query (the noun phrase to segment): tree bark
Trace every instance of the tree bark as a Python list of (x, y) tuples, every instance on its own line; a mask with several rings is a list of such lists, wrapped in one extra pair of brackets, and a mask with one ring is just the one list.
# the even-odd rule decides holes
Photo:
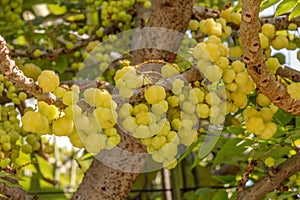
[[(118, 156), (109, 152), (100, 152), (93, 161), (78, 189), (72, 198), (73, 200), (84, 199), (95, 200), (99, 199), (104, 200), (121, 200), (126, 198), (134, 182), (138, 175), (139, 170), (143, 167), (146, 158), (142, 153), (146, 152), (145, 147), (137, 140), (119, 130), (119, 134), (121, 135), (121, 143), (117, 146), (121, 152)], [(171, 30), (180, 33), (174, 35), (183, 35), (188, 26), (188, 23), (192, 15), (192, 10), (194, 2), (193, 0), (153, 0), (153, 9), (147, 27), (159, 27), (165, 30)], [(150, 43), (159, 48), (145, 49), (140, 49), (133, 53), (132, 63), (138, 63), (150, 59), (163, 59), (168, 60), (170, 56), (178, 48), (182, 38), (176, 38), (165, 35), (165, 31), (159, 32), (147, 31), (147, 35), (142, 40), (142, 42)], [(116, 156), (119, 158), (111, 160), (120, 160), (116, 163), (111, 162), (103, 163), (103, 156), (108, 159), (109, 155), (112, 157)], [(141, 156), (138, 156), (128, 159), (121, 158), (126, 155), (132, 153), (141, 154)], [(160, 50), (165, 48), (173, 50), (171, 51)]]
[(287, 160), (276, 168), (270, 170), (267, 175), (264, 176), (260, 181), (256, 183), (251, 187), (245, 190), (238, 194), (237, 200), (258, 200), (262, 199), (265, 195), (277, 189), (280, 189), (282, 182), (295, 173), (300, 170), (300, 154), (298, 151), (298, 153), (289, 159)]
[[(9, 199), (14, 200), (33, 200), (34, 198), (34, 197), (29, 195), (26, 191), (23, 190), (19, 187), (8, 186), (8, 185), (3, 182), (0, 182), (0, 194), (4, 195), (8, 198), (3, 197), (0, 197), (0, 200), (7, 200), (9, 197)], [(7, 182), (11, 181), (9, 179), (5, 181), (9, 181)]]
[(282, 108), (288, 112), (295, 115), (300, 115), (300, 100), (296, 100), (291, 98), (287, 92), (287, 88), (270, 73), (268, 69), (265, 65), (265, 58), (262, 49), (260, 48), (259, 33), (261, 29), (261, 25), (259, 17), (260, 3), (262, 2), (259, 0), (242, 0), (242, 22), (240, 26), (240, 36), (242, 40), (244, 54), (243, 59), (247, 66), (248, 72), (256, 84), (258, 89), (265, 95), (277, 106)]
[[(175, 55), (183, 37), (186, 30), (189, 22), (193, 13), (193, 5), (194, 1), (182, 0), (153, 0), (153, 9), (150, 16), (146, 27), (155, 27), (158, 29), (150, 29), (147, 31), (140, 33), (135, 36), (137, 38), (142, 38), (141, 40), (137, 40), (138, 42), (133, 45), (133, 57), (132, 64), (139, 64), (147, 60), (163, 60), (169, 62), (174, 62)], [(139, 48), (144, 47), (146, 48)]]

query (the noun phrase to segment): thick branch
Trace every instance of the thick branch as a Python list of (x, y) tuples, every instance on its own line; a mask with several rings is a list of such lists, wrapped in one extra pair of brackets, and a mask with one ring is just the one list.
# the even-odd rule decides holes
[[(143, 159), (132, 162), (129, 166), (133, 166), (130, 172), (125, 172), (121, 170), (111, 168), (111, 166), (106, 165), (95, 159), (75, 194), (72, 199), (92, 199), (111, 200), (109, 199), (117, 200), (126, 198), (138, 174), (137, 173), (144, 163)], [(187, 27), (192, 14), (192, 7), (194, 2), (189, 0), (180, 0), (176, 1), (170, 0), (166, 0), (162, 1), (158, 0), (154, 0), (152, 13), (150, 17), (148, 26), (155, 27), (160, 27), (184, 33)], [(122, 138), (119, 147), (130, 153), (131, 152), (146, 152), (145, 147), (137, 140), (121, 131), (118, 131)], [(175, 38), (166, 37), (168, 36), (158, 34), (153, 31), (148, 34), (146, 38), (141, 37), (148, 42), (153, 42), (159, 46), (160, 48), (162, 44), (170, 45), (171, 44), (176, 50), (181, 40), (172, 41)], [(139, 61), (150, 59), (154, 59), (159, 60), (164, 59), (167, 54), (161, 51), (148, 51), (147, 49), (143, 52), (143, 55), (135, 54), (133, 63), (143, 63)], [(123, 158), (118, 164), (122, 166), (127, 164), (128, 160)], [(111, 157), (116, 156), (110, 154), (108, 153)], [(159, 41), (164, 43), (158, 43)]]
[[(9, 199), (14, 200), (30, 200), (35, 199), (31, 196), (26, 192), (20, 188), (18, 187), (13, 187), (9, 186), (2, 182), (0, 182), (0, 194), (2, 194), (8, 197)], [(6, 200), (8, 198), (4, 198), (0, 197), (0, 199)]]
[(298, 151), (298, 153), (274, 169), (271, 169), (268, 174), (263, 177), (260, 181), (256, 183), (251, 187), (241, 192), (238, 196), (237, 200), (259, 200), (263, 198), (266, 194), (275, 190), (281, 187), (282, 182), (284, 181), (293, 174), (300, 170), (300, 154)]
[(286, 88), (281, 82), (277, 81), (273, 75), (269, 71), (265, 65), (265, 60), (262, 49), (260, 48), (259, 39), (259, 32), (261, 28), (259, 17), (260, 0), (256, 0), (252, 1), (248, 0), (244, 0), (242, 3), (242, 7), (243, 11), (242, 16), (242, 22), (240, 28), (240, 36), (242, 40), (244, 53), (243, 61), (247, 64), (248, 72), (257, 85), (257, 88), (264, 94), (276, 105), (282, 108), (288, 112), (296, 115), (300, 115), (300, 100), (292, 99), (288, 93)]
[[(184, 35), (186, 29), (191, 18), (193, 6), (194, 1), (180, 0), (163, 0), (165, 1), (157, 0), (153, 0), (153, 9), (146, 27), (157, 27), (156, 31), (148, 32), (148, 31), (137, 34), (135, 37), (137, 41), (134, 48), (132, 64), (136, 64), (143, 63), (144, 61), (153, 59), (156, 60), (163, 60), (169, 62), (174, 62), (178, 48)], [(143, 40), (139, 40), (140, 37)]]
[(0, 35), (0, 59), (1, 65), (0, 70), (3, 74), (7, 80), (11, 81), (15, 86), (22, 90), (24, 90), (28, 93), (31, 94), (37, 99), (41, 101), (44, 101), (50, 104), (54, 104), (58, 106), (62, 106), (62, 102), (57, 99), (56, 98), (52, 93), (44, 92), (33, 80), (33, 79), (26, 77), (23, 73), (16, 65), (15, 61), (11, 59), (9, 55), (10, 53), (9, 49), (7, 48), (5, 39)]
[[(118, 167), (114, 168), (103, 163), (101, 157), (102, 152), (94, 159), (91, 165), (78, 189), (76, 193), (72, 198), (72, 200), (84, 199), (95, 200), (122, 200), (126, 198), (134, 182), (138, 175), (138, 173), (132, 173), (138, 171), (142, 168), (145, 161), (143, 155), (139, 156), (128, 158), (127, 152), (139, 154), (145, 152), (145, 148), (140, 141), (135, 139), (127, 134), (119, 130), (119, 134), (121, 135), (121, 143), (117, 146), (122, 150), (120, 154), (115, 154), (109, 151), (105, 152), (106, 156), (111, 156), (117, 162), (111, 165)], [(122, 168), (126, 168), (127, 166), (131, 166), (133, 172), (125, 172), (128, 170), (117, 170)]]
[[(273, 24), (275, 26), (276, 30), (287, 30), (289, 25), (292, 23), (297, 24), (295, 25), (300, 26), (300, 17), (297, 17), (293, 19), (289, 20), (288, 19), (289, 14), (283, 14), (283, 15), (275, 17), (274, 16), (262, 17), (261, 16), (260, 21), (262, 24), (267, 23)], [(213, 18), (215, 19), (220, 17), (220, 11), (218, 10), (214, 10), (210, 8), (207, 8), (199, 6), (194, 6), (193, 11), (193, 18), (194, 18), (200, 21), (200, 20), (209, 18)], [(238, 26), (236, 26), (232, 28), (238, 28)]]

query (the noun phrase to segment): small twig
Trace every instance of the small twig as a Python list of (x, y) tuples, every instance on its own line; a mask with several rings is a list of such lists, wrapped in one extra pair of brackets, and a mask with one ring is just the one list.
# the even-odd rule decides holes
[(240, 193), (245, 190), (246, 184), (248, 182), (249, 178), (250, 175), (256, 165), (257, 164), (255, 160), (251, 160), (251, 162), (249, 162), (245, 171), (242, 177), (242, 179), (243, 180), (239, 181), (237, 190), (238, 194), (238, 197)]
[(276, 75), (280, 75), (279, 76), (287, 78), (295, 82), (300, 82), (300, 71), (298, 71), (287, 66), (284, 66), (282, 65), (277, 69), (276, 74)]

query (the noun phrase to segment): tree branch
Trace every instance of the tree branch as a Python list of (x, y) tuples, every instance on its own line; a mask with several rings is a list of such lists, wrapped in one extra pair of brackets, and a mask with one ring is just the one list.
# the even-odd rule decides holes
[[(9, 186), (4, 183), (0, 181), (0, 194), (2, 194), (6, 196), (10, 199), (13, 200), (32, 200), (35, 198), (31, 196), (26, 192), (20, 188), (19, 187), (15, 187)], [(7, 198), (0, 197), (0, 199), (7, 200)]]
[(287, 78), (295, 82), (300, 82), (300, 71), (298, 71), (294, 69), (287, 66), (284, 66), (282, 65), (277, 69), (276, 74), (276, 75), (280, 75), (279, 76)]
[[(88, 199), (92, 200), (97, 199), (106, 200), (115, 199), (117, 200), (126, 198), (138, 174), (137, 172), (142, 167), (144, 160), (142, 159), (131, 162), (130, 165), (132, 168), (131, 172), (126, 172), (116, 169), (114, 169), (102, 163), (95, 158), (92, 164), (74, 196), (72, 198), (73, 200), (78, 199)], [(192, 14), (192, 8), (194, 1), (187, 0), (167, 1), (170, 3), (163, 5), (163, 1), (155, 0), (153, 2), (153, 9), (147, 26), (156, 27), (160, 27), (177, 31), (184, 33), (187, 27)], [(118, 146), (125, 151), (130, 153), (133, 152), (139, 152), (146, 153), (145, 147), (144, 147), (139, 140), (135, 139), (119, 130), (119, 133), (121, 137), (121, 142)], [(133, 56), (135, 60), (131, 63), (142, 63), (143, 60), (152, 59), (160, 60), (165, 58), (166, 53), (155, 50), (150, 50), (152, 51), (145, 50), (143, 55), (137, 54), (137, 57)], [(149, 38), (142, 38), (149, 42), (153, 42), (159, 46), (156, 47), (161, 47), (158, 41), (164, 42), (161, 44), (165, 44), (169, 45), (174, 42), (172, 38), (157, 34), (152, 31), (150, 36), (146, 36)], [(126, 165), (128, 161), (123, 158), (118, 163), (118, 165), (122, 166)], [(175, 49), (179, 47), (173, 44), (172, 44)], [(179, 45), (181, 40), (175, 43)], [(111, 156), (115, 156), (108, 153), (107, 154)], [(118, 158), (121, 155), (117, 155)]]
[(23, 73), (17, 66), (14, 60), (11, 59), (9, 55), (10, 53), (9, 49), (7, 48), (5, 39), (0, 35), (0, 59), (1, 65), (0, 70), (8, 81), (10, 81), (18, 88), (22, 90), (24, 90), (30, 94), (31, 94), (38, 100), (47, 102), (49, 104), (54, 104), (59, 107), (62, 106), (62, 102), (58, 99), (51, 93), (45, 92), (33, 81), (33, 79), (26, 77)]
[(297, 153), (297, 154), (293, 156), (277, 167), (273, 169), (270, 170), (267, 175), (264, 176), (260, 181), (256, 183), (251, 187), (245, 190), (240, 192), (238, 195), (237, 200), (260, 200), (268, 193), (281, 188), (281, 186), (282, 182), (295, 173), (300, 170), (300, 152)]
[(240, 36), (242, 40), (244, 53), (243, 60), (246, 64), (248, 69), (248, 72), (257, 85), (257, 88), (264, 94), (276, 105), (282, 108), (291, 114), (300, 115), (300, 100), (296, 100), (291, 98), (287, 92), (287, 88), (280, 82), (275, 79), (275, 78), (269, 71), (265, 65), (265, 58), (262, 50), (259, 43), (259, 34), (261, 27), (259, 18), (260, 0), (242, 0), (242, 7), (243, 11), (242, 14), (242, 22), (240, 28)]
[[(262, 17), (261, 16), (260, 21), (262, 24), (267, 23), (273, 24), (275, 26), (276, 30), (287, 30), (289, 25), (292, 23), (297, 24), (295, 25), (300, 26), (300, 17), (297, 17), (293, 19), (289, 20), (288, 21), (289, 14), (283, 14), (283, 15), (275, 17), (275, 16)], [(193, 18), (197, 19), (197, 20), (201, 21), (202, 19), (213, 18), (215, 19), (220, 17), (220, 11), (209, 8), (207, 8), (199, 6), (194, 6), (193, 11)], [(237, 28), (239, 28), (236, 24), (233, 28), (239, 29)]]

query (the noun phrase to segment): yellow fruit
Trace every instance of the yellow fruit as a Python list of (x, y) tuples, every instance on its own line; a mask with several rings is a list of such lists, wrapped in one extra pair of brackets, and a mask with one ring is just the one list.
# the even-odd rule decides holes
[(189, 29), (193, 30), (191, 31), (196, 31), (197, 30), (199, 26), (199, 22), (197, 20), (193, 20), (193, 19), (189, 21)]
[(239, 91), (237, 91), (232, 93), (231, 94), (231, 99), (233, 100), (234, 104), (240, 108), (244, 108), (247, 104), (247, 96), (246, 94)]
[(242, 20), (241, 13), (236, 12), (232, 12), (231, 15), (231, 21), (236, 24), (239, 25), (240, 25)]
[(38, 78), (38, 85), (46, 92), (54, 92), (55, 90), (59, 85), (59, 78), (55, 73), (54, 71), (47, 70), (43, 70), (45, 71), (42, 71)]
[(264, 121), (264, 122), (268, 122), (272, 119), (273, 115), (273, 112), (271, 108), (267, 107), (263, 107), (259, 112), (261, 117)]
[(254, 108), (253, 107), (250, 107), (246, 108), (243, 112), (243, 116), (245, 121), (248, 121), (250, 117), (254, 116), (258, 116), (259, 115), (258, 111)]
[(221, 55), (220, 51), (219, 50), (219, 45), (211, 43), (207, 43), (205, 48), (209, 56), (209, 58), (211, 61), (215, 61), (218, 60)]
[(73, 132), (74, 124), (72, 120), (64, 116), (62, 117), (55, 121), (54, 120), (52, 124), (52, 128), (53, 134), (55, 134), (57, 136), (67, 136), (71, 134)]
[(226, 69), (224, 72), (223, 77), (223, 81), (228, 84), (228, 83), (232, 83), (235, 78), (236, 78), (236, 74), (234, 70), (232, 69)]
[(161, 154), (167, 158), (175, 157), (177, 153), (177, 145), (175, 145), (175, 144), (171, 142), (172, 143), (166, 143), (160, 150), (160, 152), (163, 153)]
[(61, 87), (57, 87), (54, 92), (53, 92), (56, 97), (60, 98), (64, 97), (63, 96), (66, 91), (66, 89)]
[(207, 67), (206, 68), (203, 72), (203, 74), (205, 77), (206, 78), (211, 82), (218, 82), (221, 78), (223, 73), (222, 69), (221, 69), (216, 65), (211, 65)]
[(260, 45), (262, 49), (266, 49), (269, 48), (270, 45), (268, 37), (261, 33), (259, 33)]
[(279, 50), (284, 48), (287, 47), (288, 43), (288, 41), (287, 37), (282, 35), (278, 35), (274, 40), (272, 40), (271, 44), (274, 49)]
[(267, 23), (263, 24), (263, 25), (261, 29), (261, 32), (270, 39), (273, 39), (275, 35), (275, 26), (272, 24)]
[(288, 94), (292, 97), (291, 98), (298, 100), (300, 99), (300, 91), (299, 93), (300, 89), (300, 84), (299, 82), (295, 83), (294, 82), (292, 83), (291, 84), (287, 86), (287, 90)]
[(170, 64), (169, 63), (165, 64), (164, 67), (163, 65), (161, 69), (161, 73), (165, 79), (166, 78), (172, 77), (179, 74), (180, 72), (180, 71), (179, 67), (175, 64)]
[(238, 60), (236, 62), (235, 60), (232, 64), (232, 68), (236, 71), (234, 72), (239, 73), (245, 71), (245, 64), (242, 62)]
[(239, 87), (242, 87), (248, 84), (250, 78), (249, 77), (248, 73), (245, 71), (243, 72), (237, 73), (235, 79), (235, 81)]
[(230, 7), (226, 9), (221, 11), (220, 16), (220, 17), (225, 19), (227, 22), (231, 22), (232, 21), (231, 16), (232, 18), (231, 13), (233, 9), (233, 7)]
[(108, 108), (99, 107), (95, 109), (93, 113), (97, 120), (100, 125), (101, 128), (110, 128), (114, 126), (116, 122), (117, 118), (117, 113), (115, 111)]
[(277, 58), (275, 58), (271, 57), (267, 59), (266, 64), (267, 68), (269, 69), (272, 74), (276, 74), (277, 69), (279, 68), (281, 64), (279, 62)]
[(273, 167), (275, 165), (275, 161), (274, 158), (270, 157), (269, 157), (267, 158), (266, 158), (264, 162), (267, 167)]
[(129, 74), (132, 75), (136, 75), (136, 72), (134, 68), (130, 67), (123, 67), (123, 68), (117, 71), (114, 77), (115, 82), (116, 81), (122, 78), (128, 74), (129, 76)]
[(49, 105), (43, 101), (39, 101), (38, 104), (38, 112), (39, 112), (45, 116), (46, 116), (49, 121), (50, 121), (58, 117), (59, 113), (59, 112), (56, 106), (52, 105)]
[(231, 57), (241, 57), (243, 54), (243, 49), (239, 46), (233, 46), (235, 47), (231, 47), (229, 51), (230, 58)]
[(227, 57), (222, 56), (218, 58), (215, 63), (216, 63), (216, 66), (217, 64), (220, 68), (224, 70), (229, 64), (229, 61)]
[(210, 35), (212, 36), (209, 36), (205, 42), (206, 44), (210, 43), (215, 44), (220, 44), (221, 43), (221, 39), (218, 37), (214, 35)]
[(75, 104), (75, 105), (68, 106), (64, 111), (66, 117), (68, 117), (70, 119), (75, 119), (80, 116), (82, 115), (82, 110), (79, 106)]
[(172, 169), (176, 167), (177, 165), (177, 159), (173, 158), (175, 159), (171, 159), (163, 162), (163, 167), (167, 169)]
[(256, 100), (259, 105), (263, 107), (267, 107), (271, 104), (271, 100), (263, 94), (261, 93), (259, 93)]
[(82, 142), (81, 143), (81, 138), (76, 130), (77, 129), (73, 129), (73, 132), (69, 135), (68, 136), (70, 140), (70, 141), (74, 147), (80, 148), (84, 148), (84, 146)]
[(136, 121), (137, 125), (148, 125), (151, 121), (150, 115), (149, 112), (141, 111), (143, 112), (139, 112), (136, 116)]
[(65, 92), (62, 98), (63, 103), (68, 106), (74, 105), (78, 102), (79, 96), (78, 94), (72, 91), (69, 91)]
[(29, 63), (25, 64), (22, 68), (23, 73), (28, 77), (29, 77), (35, 80), (36, 81), (41, 72), (41, 69), (39, 67), (32, 63)]
[(50, 129), (48, 120), (45, 116), (38, 112), (31, 111), (27, 111), (22, 117), (22, 122), (23, 128), (25, 131), (32, 132), (40, 134), (45, 134), (50, 133)]
[(133, 108), (131, 104), (127, 103), (124, 103), (119, 110), (118, 114), (119, 118), (123, 119), (124, 118), (125, 118), (130, 115), (131, 115), (132, 111), (133, 113)]
[(203, 118), (207, 118), (209, 114), (210, 110), (209, 106), (206, 104), (202, 103), (198, 105), (197, 108), (197, 113), (198, 117)]
[(89, 133), (88, 136), (81, 138), (84, 145), (86, 149), (89, 153), (96, 154), (105, 147), (106, 143), (107, 137), (102, 134), (94, 133)]
[(271, 122), (267, 122), (265, 125), (265, 127), (263, 131), (260, 136), (261, 138), (266, 140), (271, 138), (276, 132), (277, 130), (277, 125), (275, 123)]
[(156, 136), (152, 138), (152, 145), (155, 149), (159, 149), (163, 146), (164, 146), (167, 141), (166, 137), (164, 136)]
[[(165, 161), (167, 159), (159, 152), (161, 151), (155, 151), (155, 149), (152, 153), (152, 159), (155, 161), (160, 163)], [(149, 152), (148, 149), (147, 151)]]
[(152, 86), (151, 86), (145, 90), (145, 97), (146, 101), (150, 104), (154, 104), (158, 103), (163, 100), (165, 99), (166, 95), (165, 89), (162, 86), (154, 85)]
[[(192, 53), (193, 57), (198, 60), (203, 59), (209, 61), (210, 61), (210, 58), (208, 53), (206, 49), (206, 45), (203, 43), (198, 43), (194, 48), (193, 52)], [(200, 24), (201, 26), (201, 21)]]
[(247, 122), (246, 120), (246, 125), (247, 129), (250, 133), (254, 133), (256, 135), (261, 135), (265, 128), (265, 125), (263, 119), (260, 117), (253, 116), (249, 118)]
[(214, 92), (210, 92), (206, 95), (205, 100), (207, 103), (207, 104), (212, 105), (218, 105), (220, 103), (220, 99), (218, 95)]

